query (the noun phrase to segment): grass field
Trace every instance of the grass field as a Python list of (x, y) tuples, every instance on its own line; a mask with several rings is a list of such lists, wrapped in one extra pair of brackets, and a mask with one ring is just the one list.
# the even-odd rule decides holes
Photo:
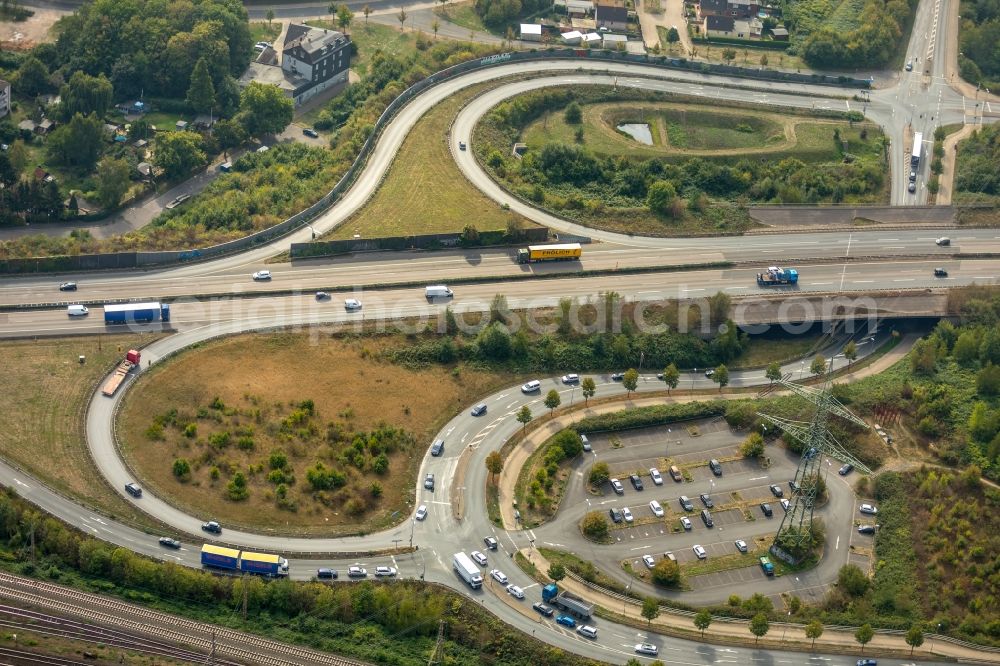
[(266, 41), (273, 42), (279, 35), (281, 31), (281, 22), (272, 22), (270, 23), (266, 22), (250, 22), (249, 26), (250, 28), (251, 38), (254, 42), (261, 41)]
[[(130, 394), (121, 420), (123, 448), (144, 484), (182, 508), (223, 523), (299, 533), (348, 534), (383, 528), (399, 520), (411, 511), (416, 472), (434, 433), (456, 412), (478, 396), (510, 381), (509, 375), (442, 366), (411, 370), (375, 359), (381, 350), (407, 344), (403, 335), (343, 339), (305, 334), (250, 334), (208, 343), (155, 367)], [(407, 431), (414, 445), (388, 452), (389, 470), (376, 475), (367, 464), (363, 471), (352, 464), (354, 433), (369, 432), (384, 424)], [(296, 510), (282, 509), (276, 482), (268, 480), (271, 451), (280, 448), (286, 453), (292, 481), (286, 481), (288, 503), (296, 503)], [(346, 486), (314, 494), (305, 471), (317, 461), (346, 474)], [(247, 474), (249, 498), (239, 502), (226, 499), (226, 485), (237, 470)], [(165, 427), (162, 441), (151, 439), (146, 432), (155, 419), (176, 408), (178, 426)], [(181, 456), (191, 461), (191, 480), (181, 483), (172, 474), (172, 461)], [(223, 428), (235, 429), (232, 444), (212, 445), (212, 435)], [(297, 420), (293, 414), (305, 400), (314, 400), (314, 416)], [(249, 450), (241, 448), (236, 439), (241, 431), (255, 442)], [(188, 439), (180, 434), (186, 423), (195, 423), (197, 434)], [(349, 507), (352, 499), (361, 500), (367, 507), (358, 513)], [(382, 486), (381, 497), (373, 497), (369, 490), (374, 480)], [(212, 466), (220, 468), (218, 479), (211, 479)], [(210, 407), (217, 396), (224, 407)]]
[(761, 336), (752, 337), (745, 351), (739, 356), (727, 365), (731, 369), (756, 368), (763, 367), (774, 361), (785, 362), (798, 358), (809, 352), (822, 336), (822, 333), (809, 333), (798, 335), (790, 335), (783, 337), (769, 338)]
[[(357, 47), (358, 54), (352, 60), (352, 69), (363, 75), (375, 52), (380, 51), (403, 58), (408, 57), (416, 51), (416, 34), (411, 32), (402, 32), (397, 28), (374, 23), (364, 24), (364, 17), (359, 12), (355, 19), (351, 32), (351, 38)], [(313, 21), (309, 23), (314, 25), (322, 22)]]
[(503, 229), (512, 221), (523, 227), (534, 225), (521, 216), (505, 211), (469, 183), (457, 168), (448, 146), (448, 131), (457, 113), (467, 101), (486, 88), (474, 87), (451, 97), (434, 108), (419, 120), (404, 142), (381, 185), (372, 198), (358, 213), (332, 232), (329, 238), (349, 238), (356, 234), (366, 237), (374, 237), (461, 231), (468, 224), (474, 224), (480, 231)]
[(488, 32), (479, 16), (475, 11), (473, 2), (469, 1), (465, 2), (449, 3), (441, 7), (437, 7), (433, 10), (435, 15), (450, 22), (473, 31), (479, 31)]
[[(59, 492), (77, 497), (85, 504), (135, 523), (150, 523), (146, 515), (137, 511), (106, 484), (93, 463), (86, 445), (83, 420), (85, 408), (97, 384), (128, 348), (150, 342), (154, 338), (131, 335), (112, 335), (26, 341), (5, 341), (0, 344), (0, 364), (7, 389), (0, 398), (0, 455), (22, 468)], [(83, 366), (77, 361), (81, 354), (87, 358)]]

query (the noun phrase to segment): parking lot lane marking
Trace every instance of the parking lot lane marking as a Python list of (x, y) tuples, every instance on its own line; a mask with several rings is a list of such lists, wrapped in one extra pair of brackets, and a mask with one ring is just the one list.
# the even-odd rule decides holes
[(645, 550), (653, 547), (651, 546), (653, 545), (647, 545), (645, 546), (637, 547), (629, 549), (632, 551), (643, 550)]

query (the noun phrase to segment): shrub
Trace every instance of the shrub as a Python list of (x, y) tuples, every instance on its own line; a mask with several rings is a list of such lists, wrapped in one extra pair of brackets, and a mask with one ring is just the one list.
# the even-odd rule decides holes
[(232, 501), (241, 501), (249, 498), (249, 492), (245, 475), (241, 472), (237, 472), (227, 485), (227, 496)]
[(746, 439), (741, 446), (741, 454), (745, 457), (750, 458), (754, 458), (762, 456), (765, 450), (765, 445), (763, 437), (760, 433), (752, 432)]
[(183, 430), (183, 435), (187, 438), (192, 439), (197, 436), (197, 425), (194, 423), (188, 423)]
[(173, 461), (172, 470), (174, 476), (181, 480), (187, 480), (190, 476), (191, 469), (190, 464), (185, 458), (178, 458)]
[(606, 462), (599, 462), (594, 464), (591, 468), (589, 476), (589, 481), (592, 486), (597, 487), (602, 485), (610, 479), (610, 468)]
[(270, 469), (284, 469), (288, 464), (287, 456), (284, 451), (277, 449), (272, 451), (269, 457), (269, 465)]
[(164, 427), (158, 423), (153, 423), (145, 430), (145, 436), (152, 441), (160, 441), (164, 440)]
[(651, 578), (653, 583), (665, 587), (677, 587), (681, 581), (681, 577), (679, 565), (674, 561), (667, 558), (663, 558), (656, 563), (651, 571)]
[(226, 448), (230, 444), (231, 436), (228, 431), (219, 432), (213, 433), (209, 436), (208, 441), (211, 446), (219, 450)]
[(253, 437), (246, 435), (240, 437), (237, 441), (237, 447), (241, 450), (246, 451), (250, 451), (254, 449), (255, 443)]
[(344, 486), (347, 481), (346, 476), (340, 471), (324, 466), (322, 462), (317, 461), (314, 465), (306, 470), (307, 479), (314, 490), (332, 490)]
[(609, 534), (609, 525), (606, 517), (600, 512), (593, 511), (586, 514), (581, 523), (581, 531), (589, 538), (596, 541), (602, 541), (607, 539)]

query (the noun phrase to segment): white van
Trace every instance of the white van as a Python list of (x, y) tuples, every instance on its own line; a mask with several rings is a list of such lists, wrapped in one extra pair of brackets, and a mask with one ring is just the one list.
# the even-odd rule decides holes
[(68, 316), (72, 317), (77, 316), (86, 316), (89, 311), (87, 307), (77, 304), (69, 305), (67, 309)]
[(588, 625), (583, 625), (577, 628), (577, 633), (588, 638), (595, 639), (597, 638), (597, 630), (595, 627)]
[(453, 297), (453, 292), (446, 285), (434, 285), (425, 287), (425, 295), (428, 300), (432, 300), (436, 298), (448, 298)]
[(529, 394), (540, 390), (541, 385), (539, 380), (532, 380), (522, 385), (521, 389), (522, 393)]

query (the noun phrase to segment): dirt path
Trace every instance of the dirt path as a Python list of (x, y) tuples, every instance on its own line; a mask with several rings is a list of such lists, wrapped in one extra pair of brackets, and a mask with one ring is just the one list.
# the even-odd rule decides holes
[(957, 147), (959, 142), (972, 134), (978, 126), (970, 124), (964, 126), (961, 130), (948, 136), (943, 143), (944, 156), (942, 160), (942, 172), (939, 178), (939, 188), (935, 201), (936, 205), (943, 206), (950, 205), (952, 201), (957, 155)]
[(50, 34), (50, 29), (59, 18), (72, 13), (72, 11), (61, 9), (30, 7), (34, 14), (23, 22), (0, 21), (0, 47), (6, 50), (25, 51), (40, 43), (54, 41)]
[[(686, 28), (686, 21), (683, 15), (683, 0), (641, 0), (637, 5), (637, 12), (645, 46), (649, 49), (660, 47), (663, 53), (673, 53), (686, 56), (690, 56), (692, 49), (691, 41)], [(676, 25), (681, 42), (675, 45), (670, 45), (660, 42), (657, 25), (667, 29)], [(658, 11), (650, 11), (651, 8)]]

